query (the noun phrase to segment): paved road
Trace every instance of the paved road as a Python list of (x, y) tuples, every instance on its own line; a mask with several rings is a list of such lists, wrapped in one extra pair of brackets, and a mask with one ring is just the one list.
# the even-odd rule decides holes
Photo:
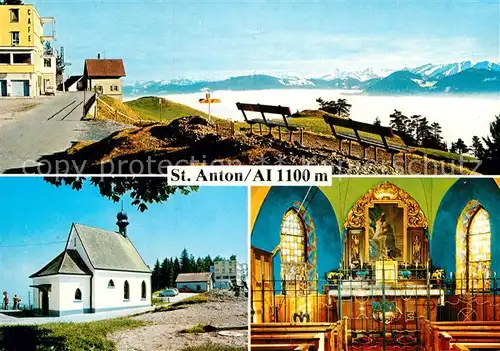
[[(73, 92), (59, 95), (50, 99), (43, 99), (38, 107), (25, 112), (4, 112), (2, 116), (4, 123), (0, 123), (0, 174), (10, 169), (17, 169), (24, 166), (33, 168), (41, 157), (66, 150), (74, 141), (87, 140), (99, 140), (118, 130), (122, 129), (127, 126), (110, 121), (82, 121), (84, 92)], [(0, 100), (0, 107), (3, 101)], [(87, 99), (90, 94), (86, 94)], [(8, 102), (12, 104), (16, 102)]]

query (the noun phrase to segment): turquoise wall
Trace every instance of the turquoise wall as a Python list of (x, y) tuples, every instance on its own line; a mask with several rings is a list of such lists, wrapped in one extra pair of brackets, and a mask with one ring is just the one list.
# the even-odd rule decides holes
[[(323, 193), (317, 187), (312, 187), (304, 203), (304, 206), (311, 216), (314, 223), (317, 240), (317, 269), (318, 279), (324, 279), (326, 272), (339, 267), (341, 261), (342, 249), (342, 245), (336, 216), (330, 203)], [(261, 207), (252, 231), (251, 242), (252, 246), (271, 252), (280, 244), (280, 234), (282, 218), (289, 208), (296, 202), (302, 202), (309, 188), (310, 187), (272, 187), (266, 197)], [(276, 254), (273, 263), (275, 279), (280, 279), (280, 255)], [(279, 289), (278, 283), (275, 289)]]
[(444, 196), (441, 202), (435, 219), (431, 244), (431, 257), (435, 266), (446, 269), (447, 275), (456, 270), (456, 261), (455, 257), (456, 247), (456, 233), (458, 218), (467, 204), (471, 200), (477, 200), (485, 209), (490, 214), (491, 238), (491, 269), (500, 274), (500, 192), (498, 186), (493, 179), (481, 178), (473, 178), (463, 179), (463, 178), (456, 181)]

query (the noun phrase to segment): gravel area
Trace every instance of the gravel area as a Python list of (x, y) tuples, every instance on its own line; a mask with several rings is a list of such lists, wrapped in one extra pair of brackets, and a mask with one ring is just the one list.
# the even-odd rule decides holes
[(209, 294), (209, 301), (205, 303), (190, 305), (186, 308), (172, 311), (147, 313), (133, 318), (154, 323), (149, 326), (111, 334), (108, 338), (116, 343), (118, 350), (142, 350), (146, 351), (153, 350), (179, 350), (186, 346), (200, 345), (209, 341), (220, 344), (243, 347), (247, 347), (248, 339), (248, 330), (237, 330), (194, 334), (188, 333), (180, 333), (180, 331), (199, 325), (209, 325), (219, 328), (247, 327), (248, 323), (248, 299), (244, 297), (234, 297), (231, 292), (214, 291)]

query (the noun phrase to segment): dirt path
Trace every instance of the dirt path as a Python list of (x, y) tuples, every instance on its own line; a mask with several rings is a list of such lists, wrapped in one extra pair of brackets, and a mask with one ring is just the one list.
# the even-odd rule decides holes
[(200, 324), (213, 326), (218, 328), (231, 327), (243, 327), (248, 325), (248, 300), (244, 298), (210, 296), (208, 302), (192, 305), (186, 308), (172, 311), (147, 313), (133, 318), (150, 322), (153, 324), (146, 327), (110, 334), (109, 339), (115, 342), (118, 350), (142, 350), (146, 351), (153, 350), (180, 350), (186, 346), (200, 345), (210, 341), (214, 343), (242, 347), (247, 347), (248, 330), (234, 330), (234, 336), (224, 336), (216, 332), (195, 334), (191, 333), (180, 333), (181, 330), (191, 328)]

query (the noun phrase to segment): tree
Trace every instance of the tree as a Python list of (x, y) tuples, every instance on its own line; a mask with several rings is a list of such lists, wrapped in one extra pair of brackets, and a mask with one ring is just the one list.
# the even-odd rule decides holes
[(435, 122), (433, 122), (430, 126), (429, 135), (427, 135), (425, 139), (423, 141), (423, 145), (426, 147), (443, 150), (447, 149), (446, 145), (443, 140), (442, 135), (442, 129), (439, 123)]
[(490, 123), (490, 136), (483, 138), (485, 145), (485, 158), (492, 160), (500, 160), (500, 114), (495, 116), (495, 120)]
[(161, 265), (160, 272), (160, 288), (164, 288), (169, 287), (170, 283), (168, 280), (168, 272), (170, 268), (170, 260), (167, 258), (165, 258), (162, 263)]
[(5, 5), (23, 5), (23, 1), (21, 0), (4, 0), (2, 4)]
[(457, 153), (461, 155), (468, 152), (469, 150), (469, 149), (465, 143), (460, 137), (455, 143), (452, 143), (451, 152)]
[(197, 272), (197, 269), (196, 260), (194, 256), (194, 255), (191, 254), (189, 258), (189, 273), (193, 273)]
[(152, 290), (155, 291), (160, 289), (160, 263), (158, 259), (157, 259), (152, 272)]
[(338, 99), (337, 101), (331, 100), (333, 101), (325, 101), (321, 97), (316, 100), (320, 106), (320, 110), (329, 113), (342, 117), (349, 117), (350, 113), (350, 109), (353, 105), (348, 104), (346, 99)]
[(123, 196), (128, 193), (132, 200), (131, 205), (136, 206), (142, 213), (148, 209), (148, 204), (166, 202), (170, 197), (178, 192), (183, 195), (187, 195), (193, 191), (197, 191), (199, 187), (193, 186), (170, 186), (165, 178), (155, 177), (150, 178), (134, 177), (91, 177), (89, 181), (84, 177), (44, 177), (45, 181), (58, 187), (63, 186), (71, 186), (73, 190), (81, 190), (85, 184), (90, 184), (98, 188), (101, 196), (106, 197), (115, 202), (120, 201)]
[(202, 272), (208, 272), (204, 270), (204, 265), (203, 261), (201, 257), (198, 257), (196, 261), (196, 271), (197, 273)]
[(172, 269), (172, 279), (173, 283), (175, 283), (175, 279), (176, 280), (179, 273), (181, 273), (181, 269), (179, 261), (177, 257), (176, 257), (173, 262)]
[(474, 156), (478, 159), (483, 159), (485, 156), (486, 151), (482, 143), (480, 138), (477, 136), (473, 136), (472, 141), (472, 149)]
[(233, 254), (233, 255), (230, 256), (230, 260), (236, 260), (237, 258), (237, 256)]
[(409, 121), (408, 117), (402, 114), (401, 111), (395, 110), (394, 109), (394, 113), (393, 113), (389, 116), (390, 118), (390, 127), (395, 130), (402, 133), (408, 134), (409, 130), (408, 125)]
[(350, 114), (350, 108), (353, 106), (350, 104), (348, 104), (346, 99), (338, 99), (336, 104), (337, 112), (336, 114), (342, 117), (344, 117), (348, 118)]
[(190, 259), (189, 254), (186, 248), (184, 248), (181, 253), (180, 258), (180, 269), (181, 273), (189, 273), (190, 271)]
[(374, 121), (373, 124), (375, 126), (381, 126), (381, 121), (379, 117), (377, 116)]
[(44, 55), (53, 55), (54, 51), (52, 46), (50, 42), (49, 41), (45, 41), (43, 45)]

